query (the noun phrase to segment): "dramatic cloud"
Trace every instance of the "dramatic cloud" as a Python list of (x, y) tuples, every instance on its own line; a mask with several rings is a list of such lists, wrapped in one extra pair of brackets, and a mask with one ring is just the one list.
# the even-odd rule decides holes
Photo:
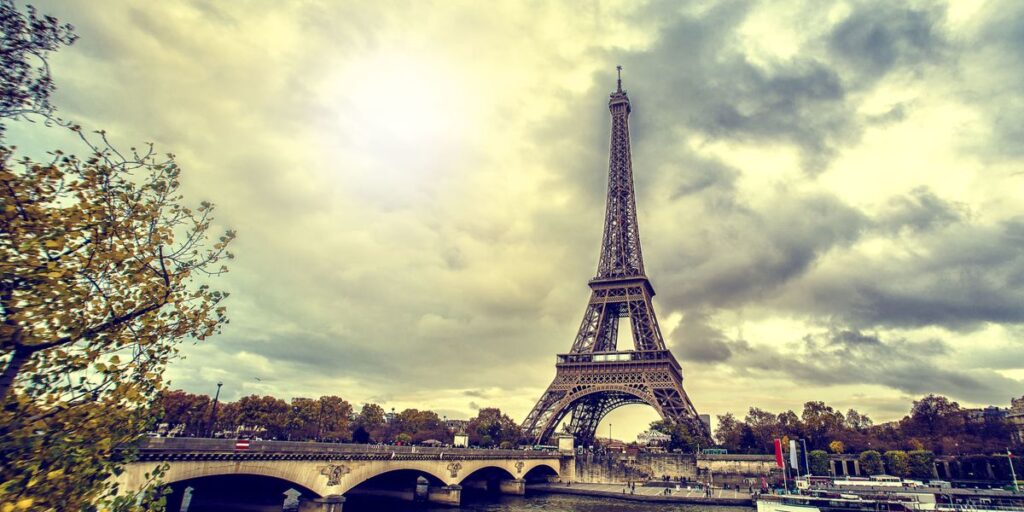
[(1019, 386), (1019, 382), (989, 371), (949, 369), (936, 364), (936, 359), (950, 356), (950, 349), (943, 341), (933, 339), (916, 342), (900, 339), (884, 342), (880, 338), (857, 331), (835, 331), (808, 335), (790, 346), (792, 352), (784, 353), (772, 348), (754, 348), (747, 342), (740, 340), (733, 343), (731, 364), (742, 372), (749, 372), (755, 376), (761, 374), (785, 376), (803, 383), (819, 386), (870, 384), (886, 386), (914, 395), (937, 393), (961, 397), (973, 402), (984, 402), (1000, 396), (1006, 389)]
[[(607, 98), (619, 63), (633, 106), (631, 126), (640, 229), (662, 330), (684, 368), (687, 390), (703, 413), (743, 412), (750, 404), (778, 410), (818, 399), (866, 411), (879, 421), (900, 416), (916, 395), (938, 392), (970, 405), (1003, 404), (1024, 390), (1024, 331), (1024, 90), (1024, 11), (1019, 3), (763, 2), (605, 2), (449, 4), (196, 2), (158, 4), (109, 3), (102, 10), (81, 4), (45, 1), (39, 8), (75, 25), (82, 39), (53, 59), (59, 111), (89, 129), (106, 128), (115, 142), (127, 146), (150, 140), (179, 156), (187, 198), (217, 202), (220, 223), (238, 230), (237, 261), (218, 286), (231, 292), (228, 328), (217, 339), (187, 347), (170, 371), (175, 386), (210, 392), (221, 379), (228, 400), (251, 393), (299, 396), (330, 393), (392, 407), (434, 408), (451, 417), (469, 417), (480, 407), (497, 406), (521, 420), (554, 374), (554, 355), (569, 349), (585, 305), (597, 260), (606, 186), (608, 131)], [(71, 143), (36, 125), (16, 127), (10, 135), (25, 152), (36, 153)], [(624, 408), (615, 431), (640, 430), (650, 416)]]

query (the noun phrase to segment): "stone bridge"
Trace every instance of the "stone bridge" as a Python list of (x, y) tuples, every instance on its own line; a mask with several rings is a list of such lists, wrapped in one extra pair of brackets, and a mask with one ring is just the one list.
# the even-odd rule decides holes
[(238, 498), (231, 493), (248, 496), (262, 489), (282, 500), (281, 491), (292, 488), (301, 493), (301, 511), (340, 512), (346, 495), (367, 494), (453, 505), (459, 505), (463, 488), (522, 495), (528, 481), (573, 480), (575, 475), (575, 463), (572, 451), (499, 450), (269, 441), (250, 441), (248, 448), (240, 449), (234, 440), (182, 438), (150, 438), (140, 446), (137, 460), (129, 464), (117, 480), (122, 489), (138, 489), (146, 485), (148, 473), (161, 466), (165, 468), (160, 480), (173, 489), (167, 510), (179, 511), (186, 488), (192, 502), (218, 493), (225, 502)]

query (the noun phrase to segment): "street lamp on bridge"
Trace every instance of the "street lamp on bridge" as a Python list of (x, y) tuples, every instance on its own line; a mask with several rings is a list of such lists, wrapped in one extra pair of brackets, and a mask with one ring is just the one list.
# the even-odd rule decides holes
[(222, 381), (218, 381), (215, 396), (213, 403), (209, 425), (207, 430), (209, 437), (214, 437), (214, 431), (216, 422), (217, 414), (217, 410), (219, 398), (219, 394), (223, 383)]

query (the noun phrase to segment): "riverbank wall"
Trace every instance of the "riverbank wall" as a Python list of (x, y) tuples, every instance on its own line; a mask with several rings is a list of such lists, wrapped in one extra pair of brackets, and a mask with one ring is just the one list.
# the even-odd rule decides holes
[(576, 482), (591, 483), (622, 483), (651, 480), (692, 481), (706, 482), (710, 480), (716, 484), (760, 487), (762, 477), (770, 483), (781, 478), (781, 470), (776, 467), (774, 457), (761, 455), (700, 455), (676, 453), (642, 453), (631, 453), (579, 454), (576, 458)]
[(750, 498), (722, 498), (716, 497), (649, 495), (639, 494), (628, 494), (619, 492), (585, 489), (546, 485), (531, 486), (527, 485), (527, 493), (537, 493), (560, 494), (605, 498), (636, 502), (659, 503), (694, 504), (715, 506), (738, 507), (754, 507), (754, 501)]

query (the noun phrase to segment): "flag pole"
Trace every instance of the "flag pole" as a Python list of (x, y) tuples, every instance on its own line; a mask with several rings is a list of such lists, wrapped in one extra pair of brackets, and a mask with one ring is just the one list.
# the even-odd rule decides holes
[(1013, 464), (1012, 453), (1008, 448), (1007, 450), (1007, 455), (1015, 490), (1016, 493), (1020, 493), (1020, 490), (1015, 471)]

